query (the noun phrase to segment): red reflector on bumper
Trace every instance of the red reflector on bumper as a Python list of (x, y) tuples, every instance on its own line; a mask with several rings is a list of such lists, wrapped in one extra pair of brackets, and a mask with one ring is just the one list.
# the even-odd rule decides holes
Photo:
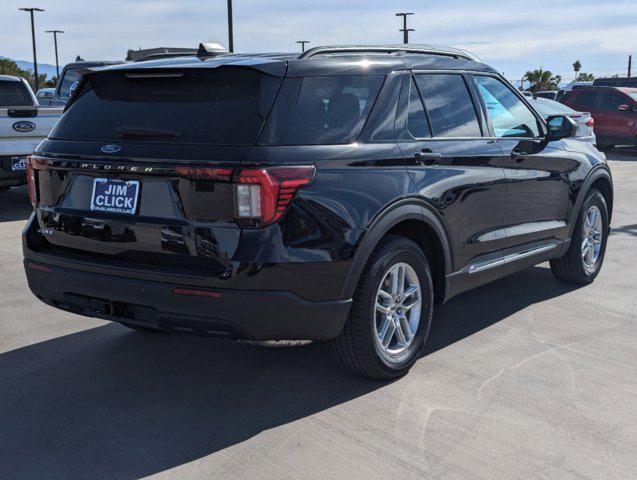
[(51, 273), (51, 268), (47, 266), (35, 263), (28, 263), (28, 268), (39, 271), (47, 273)]
[(172, 292), (179, 295), (185, 295), (201, 297), (216, 298), (221, 298), (223, 297), (222, 293), (218, 292), (210, 291), (199, 290), (189, 289), (175, 288)]

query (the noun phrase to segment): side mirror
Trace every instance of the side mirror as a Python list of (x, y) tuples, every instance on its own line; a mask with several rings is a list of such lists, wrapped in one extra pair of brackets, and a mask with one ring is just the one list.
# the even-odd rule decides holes
[(548, 133), (547, 137), (549, 141), (553, 141), (576, 136), (577, 129), (577, 123), (569, 117), (561, 115), (557, 115), (553, 116), (549, 116), (547, 119)]
[(623, 105), (619, 105), (618, 108), (619, 111), (630, 111), (631, 109), (631, 107), (630, 106), (626, 104), (621, 104)]

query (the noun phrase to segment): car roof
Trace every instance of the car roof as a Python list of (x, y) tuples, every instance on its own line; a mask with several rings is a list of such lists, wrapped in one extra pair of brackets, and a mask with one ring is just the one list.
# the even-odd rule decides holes
[(0, 75), (0, 81), (8, 81), (21, 82), (20, 77), (7, 75)]
[[(368, 47), (354, 46), (321, 47), (322, 51), (313, 48), (315, 52), (312, 56), (310, 49), (303, 54), (293, 53), (276, 53), (222, 54), (199, 57), (195, 55), (128, 63), (91, 70), (85, 73), (96, 71), (151, 70), (232, 67), (250, 67), (271, 75), (281, 76), (358, 75), (384, 75), (397, 70), (413, 69), (432, 70), (465, 70), (497, 73), (493, 68), (474, 60), (475, 56), (460, 50), (450, 48), (406, 45), (402, 47), (413, 47), (413, 51), (408, 48), (401, 51), (395, 46), (374, 46)], [(417, 53), (416, 48), (422, 48), (424, 53)], [(381, 47), (386, 50), (370, 51)]]
[(590, 86), (592, 87), (583, 88), (573, 91), (577, 93), (590, 92), (598, 92), (606, 90), (612, 90), (619, 91), (625, 93), (630, 93), (637, 92), (637, 88), (633, 87), (628, 87), (606, 86)]

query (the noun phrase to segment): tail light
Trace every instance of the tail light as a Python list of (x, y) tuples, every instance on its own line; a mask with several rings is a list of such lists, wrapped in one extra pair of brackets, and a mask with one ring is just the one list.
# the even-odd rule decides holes
[(586, 125), (589, 127), (593, 128), (594, 126), (594, 119), (595, 118), (591, 117), (587, 120)]
[(200, 168), (182, 167), (178, 167), (174, 170), (179, 174), (184, 177), (195, 180), (207, 180), (230, 181), (232, 177), (233, 170), (230, 168)]
[(27, 170), (26, 172), (27, 176), (28, 192), (31, 203), (35, 209), (37, 205), (37, 197), (35, 177), (35, 172), (32, 163), (34, 160), (32, 156), (29, 156), (27, 159), (26, 166)]
[(315, 172), (315, 166), (288, 166), (257, 169), (246, 169), (240, 170), (234, 179), (235, 184), (235, 199), (236, 217), (240, 224), (248, 226), (264, 226), (277, 220), (281, 217), (299, 189), (308, 184), (313, 180)]

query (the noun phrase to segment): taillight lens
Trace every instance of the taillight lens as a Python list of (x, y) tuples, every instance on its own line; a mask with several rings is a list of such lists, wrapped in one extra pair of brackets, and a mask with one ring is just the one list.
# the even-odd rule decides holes
[(35, 160), (32, 156), (28, 156), (26, 164), (27, 172), (26, 170), (27, 177), (28, 191), (30, 200), (34, 208), (37, 206), (37, 197), (35, 177), (35, 173), (32, 162)]
[(586, 123), (587, 126), (593, 128), (594, 126), (594, 118), (592, 117), (590, 117)]
[(191, 179), (227, 181), (231, 180), (233, 172), (233, 169), (229, 168), (200, 168), (182, 167), (178, 167), (174, 170), (181, 176)]
[(235, 184), (235, 206), (237, 219), (242, 225), (251, 226), (263, 226), (278, 220), (286, 210), (299, 188), (309, 184), (313, 180), (315, 172), (315, 166), (288, 166), (257, 169), (246, 169), (240, 170), (234, 179)]

